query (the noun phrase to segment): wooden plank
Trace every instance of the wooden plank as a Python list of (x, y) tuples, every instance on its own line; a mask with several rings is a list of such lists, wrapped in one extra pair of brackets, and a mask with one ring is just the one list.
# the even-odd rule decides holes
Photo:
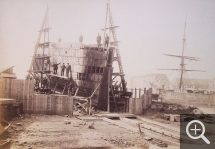
[(40, 113), (37, 111), (41, 110), (39, 109), (39, 105), (42, 94), (38, 95), (40, 96), (36, 96), (39, 97), (35, 100), (34, 98), (35, 102), (35, 106), (34, 113)]
[(32, 106), (31, 109), (32, 107), (31, 111), (33, 114), (36, 109), (36, 98), (40, 98), (39, 97), (39, 93), (38, 96), (37, 95), (35, 99), (32, 100), (31, 105)]
[(135, 112), (135, 99), (133, 98), (129, 98), (129, 113), (134, 114)]
[(16, 89), (17, 87), (17, 101), (22, 102), (22, 94), (23, 86), (21, 84), (21, 80), (17, 80)]
[(22, 80), (20, 81), (23, 87), (22, 94), (23, 110), (25, 112), (27, 112), (27, 97), (25, 91), (26, 93), (28, 80)]
[(51, 100), (53, 95), (49, 95), (48, 97), (47, 95), (47, 112), (45, 113), (50, 114), (51, 114), (51, 111), (52, 107), (51, 109), (52, 104), (51, 106)]
[(6, 90), (5, 94), (6, 92), (6, 97), (8, 98), (12, 98), (10, 97), (11, 83), (11, 79), (5, 79), (7, 80), (6, 83)]
[(135, 114), (142, 114), (143, 113), (143, 109), (142, 100), (141, 98), (136, 98), (135, 101)]
[(47, 99), (49, 95), (45, 95), (45, 97), (42, 101), (43, 108), (42, 113), (45, 114), (46, 114), (47, 108)]
[(4, 98), (5, 96), (5, 79), (3, 79), (3, 86), (2, 87), (3, 93), (2, 94)]
[(37, 102), (40, 97), (40, 94), (37, 94), (35, 99), (34, 99), (32, 103), (33, 107), (32, 109), (32, 113), (36, 113), (37, 107)]
[(15, 86), (15, 79), (11, 80), (11, 98), (16, 99), (17, 101), (15, 94), (15, 89), (16, 91)]
[(5, 97), (3, 95), (3, 78), (0, 78), (0, 98), (1, 98)]
[(56, 114), (56, 99), (57, 97), (56, 96), (52, 96), (51, 101), (51, 113), (49, 114)]
[(61, 104), (62, 112), (61, 110), (62, 114), (68, 114), (67, 111), (69, 105), (68, 104), (68, 96), (65, 96), (62, 100), (62, 106)]
[(33, 108), (33, 102), (36, 98), (36, 93), (35, 96), (33, 92), (32, 94), (32, 88), (31, 90), (32, 84), (32, 82), (30, 82), (29, 87), (29, 93), (28, 106), (28, 113), (32, 113), (33, 111), (34, 106)]
[(25, 80), (25, 87), (24, 90), (25, 90), (24, 94), (25, 92), (24, 96), (26, 99), (26, 112), (30, 111), (29, 110), (29, 104), (28, 106), (29, 102), (29, 91), (28, 93), (29, 89), (30, 80)]
[(70, 102), (69, 106), (70, 104), (69, 109), (69, 115), (72, 116), (73, 116), (73, 110), (74, 100), (73, 96), (69, 96), (69, 102)]
[(62, 112), (62, 108), (64, 108), (62, 102), (63, 100), (67, 98), (67, 96), (60, 96), (58, 104), (59, 109), (58, 113), (59, 115), (64, 114)]
[(56, 114), (60, 115), (61, 111), (61, 99), (62, 97), (61, 96), (57, 96), (56, 101)]
[(2, 78), (0, 78), (0, 98), (3, 98), (2, 93), (2, 86), (3, 88), (2, 82)]

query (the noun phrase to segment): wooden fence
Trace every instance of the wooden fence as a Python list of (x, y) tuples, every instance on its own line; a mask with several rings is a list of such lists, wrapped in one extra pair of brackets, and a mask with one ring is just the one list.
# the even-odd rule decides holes
[(11, 79), (0, 78), (0, 98), (7, 98), (16, 99), (16, 102), (22, 102), (23, 104), (23, 109), (24, 113), (30, 113), (51, 114), (60, 114), (58, 115), (66, 114), (72, 116), (73, 114), (73, 98), (72, 96), (49, 94), (51, 95), (41, 94), (35, 94), (34, 91), (34, 82), (33, 80), (29, 80)]
[[(135, 98), (130, 98), (129, 101), (129, 113), (136, 114), (143, 114), (145, 108), (146, 110), (146, 107), (150, 107), (152, 102), (152, 90), (151, 88), (147, 90), (145, 89), (143, 93), (145, 94), (141, 95), (141, 89), (139, 89), (139, 98), (136, 98), (137, 97), (136, 95), (138, 90), (135, 89), (134, 91), (135, 95), (134, 96)], [(132, 89), (131, 91), (133, 91)]]

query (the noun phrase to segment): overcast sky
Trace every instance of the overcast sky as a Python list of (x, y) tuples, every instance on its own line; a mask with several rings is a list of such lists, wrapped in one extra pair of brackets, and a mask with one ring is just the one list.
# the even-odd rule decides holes
[[(125, 74), (128, 76), (136, 76), (154, 73), (164, 73), (171, 77), (179, 77), (178, 72), (156, 70), (158, 68), (179, 68), (180, 59), (166, 56), (162, 54), (172, 54), (181, 55), (183, 44), (182, 42), (185, 22), (187, 16), (186, 38), (185, 55), (199, 57), (201, 61), (186, 62), (186, 68), (191, 69), (205, 70), (206, 72), (201, 72), (191, 73), (185, 76), (200, 78), (215, 78), (215, 0), (110, 0), (110, 5), (115, 25), (120, 26), (116, 31), (118, 39), (120, 43), (119, 45)], [(29, 68), (34, 49), (38, 36), (38, 30), (40, 29), (47, 5), (49, 6), (49, 23), (51, 28), (50, 35), (50, 42), (56, 42), (60, 36), (63, 42), (78, 42), (79, 35), (82, 33), (84, 38), (84, 44), (92, 44), (96, 43), (96, 37), (98, 33), (103, 34), (103, 32), (99, 29), (104, 28), (105, 20), (106, 6), (107, 0), (0, 0), (0, 65), (3, 66), (13, 65), (18, 78), (24, 78)]]

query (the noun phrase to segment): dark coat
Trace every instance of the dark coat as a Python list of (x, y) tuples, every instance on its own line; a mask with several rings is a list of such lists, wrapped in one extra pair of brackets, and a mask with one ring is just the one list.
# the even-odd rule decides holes
[(102, 36), (98, 35), (96, 41), (97, 39), (97, 43), (100, 43), (101, 41), (101, 37)]

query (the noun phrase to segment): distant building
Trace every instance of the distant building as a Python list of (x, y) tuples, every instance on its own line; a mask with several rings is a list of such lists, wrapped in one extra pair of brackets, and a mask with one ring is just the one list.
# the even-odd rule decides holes
[[(184, 78), (183, 81), (183, 87), (186, 88), (204, 89), (211, 90), (211, 91), (215, 91), (215, 79), (200, 79)], [(175, 89), (175, 90), (179, 88), (179, 86), (180, 78), (175, 78), (174, 80), (173, 78), (172, 84), (171, 82), (173, 89)]]
[(209, 82), (209, 88), (211, 91), (215, 91), (215, 78), (213, 79)]
[(132, 77), (128, 77), (124, 78), (126, 79), (128, 85), (126, 86), (129, 88), (135, 88), (139, 89), (139, 88), (143, 89), (145, 88), (147, 89), (152, 88), (153, 92), (157, 92), (158, 90), (159, 89), (165, 87), (163, 88), (168, 88), (169, 84), (169, 79), (168, 79), (166, 74), (147, 74), (147, 75)]
[(17, 77), (15, 73), (13, 73), (13, 67), (15, 66), (11, 66), (11, 67), (0, 68), (0, 78), (5, 78), (16, 79)]

